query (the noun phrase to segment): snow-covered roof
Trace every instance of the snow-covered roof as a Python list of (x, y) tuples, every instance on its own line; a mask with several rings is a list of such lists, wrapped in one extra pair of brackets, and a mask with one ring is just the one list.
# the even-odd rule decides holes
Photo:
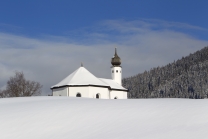
[(96, 77), (86, 69), (83, 67), (81, 67), (79, 68), (64, 79), (62, 81), (55, 85), (50, 88), (65, 86), (68, 85), (76, 86), (77, 85), (91, 85), (104, 86), (108, 87), (109, 85), (104, 83), (104, 82), (99, 79)]
[(65, 86), (80, 86), (89, 85), (102, 86), (107, 87), (111, 89), (126, 90), (127, 90), (113, 80), (109, 79), (98, 78), (91, 73), (85, 68), (83, 67), (81, 67), (69, 75), (67, 77), (57, 84), (51, 87), (52, 88), (60, 87)]
[(127, 89), (123, 87), (119, 84), (113, 80), (111, 79), (98, 78), (100, 79), (100, 80), (109, 85), (111, 89), (116, 89), (123, 90), (127, 90)]

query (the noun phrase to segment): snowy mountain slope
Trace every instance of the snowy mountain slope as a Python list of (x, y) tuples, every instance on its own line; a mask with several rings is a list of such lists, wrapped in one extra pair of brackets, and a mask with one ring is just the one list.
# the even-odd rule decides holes
[(208, 100), (206, 99), (201, 100), (181, 99), (153, 99), (119, 100), (101, 100), (81, 98), (55, 97), (27, 97), (23, 98), (8, 98), (0, 99), (0, 139), (139, 139), (204, 139), (208, 138)]
[(123, 79), (122, 83), (125, 88), (129, 89), (128, 98), (188, 98), (195, 99), (208, 98), (208, 83), (207, 85), (208, 79), (208, 46), (194, 53), (161, 67), (156, 67), (144, 72), (128, 78)]

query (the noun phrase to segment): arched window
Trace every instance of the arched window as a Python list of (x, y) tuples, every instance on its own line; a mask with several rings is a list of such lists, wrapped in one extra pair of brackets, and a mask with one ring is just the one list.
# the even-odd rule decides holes
[(99, 99), (100, 98), (100, 94), (96, 94), (96, 99)]
[(114, 97), (114, 99), (117, 99), (117, 97)]
[(77, 93), (76, 97), (81, 97), (81, 94), (79, 93)]

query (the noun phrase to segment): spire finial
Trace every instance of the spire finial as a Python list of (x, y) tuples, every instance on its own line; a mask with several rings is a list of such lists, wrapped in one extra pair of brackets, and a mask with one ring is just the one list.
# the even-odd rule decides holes
[(115, 47), (115, 57), (117, 54), (117, 47)]
[(83, 63), (81, 61), (81, 67), (83, 67)]

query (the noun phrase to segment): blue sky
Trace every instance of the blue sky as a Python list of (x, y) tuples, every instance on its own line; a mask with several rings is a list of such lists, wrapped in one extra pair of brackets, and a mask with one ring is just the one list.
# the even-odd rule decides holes
[[(129, 21), (133, 20), (146, 19), (156, 19), (168, 21), (173, 22), (177, 22), (186, 23), (194, 26), (198, 26), (204, 28), (208, 28), (208, 20), (206, 15), (208, 12), (207, 6), (208, 2), (204, 0), (195, 1), (191, 0), (124, 0), (112, 0), (108, 1), (104, 0), (75, 0), (77, 1), (65, 0), (60, 1), (56, 0), (47, 1), (45, 0), (38, 0), (34, 1), (22, 0), (18, 1), (14, 0), (10, 0), (1, 2), (0, 7), (0, 30), (14, 33), (18, 33), (31, 36), (40, 36), (41, 34), (58, 35), (67, 35), (71, 31), (87, 27), (92, 26), (104, 20), (110, 20), (121, 19)], [(198, 35), (203, 38), (206, 39), (204, 36)]]
[(204, 0), (195, 1), (191, 0), (127, 0), (109, 0), (111, 1), (97, 0), (56, 1), (36, 0), (37, 1), (22, 0), (18, 1), (14, 0), (0, 2), (0, 88), (4, 89), (9, 78), (14, 75), (14, 71), (23, 71), (28, 79), (38, 81), (44, 86), (43, 90), (43, 94), (48, 94), (51, 92), (49, 88), (60, 81), (79, 67), (82, 61), (85, 67), (97, 77), (107, 78), (111, 78), (110, 71), (110, 60), (114, 53), (114, 48), (118, 46), (118, 53), (122, 60), (123, 73), (123, 77), (133, 76), (155, 67), (165, 65), (190, 54), (208, 45), (208, 20), (207, 16), (208, 10), (207, 6), (208, 2)]

